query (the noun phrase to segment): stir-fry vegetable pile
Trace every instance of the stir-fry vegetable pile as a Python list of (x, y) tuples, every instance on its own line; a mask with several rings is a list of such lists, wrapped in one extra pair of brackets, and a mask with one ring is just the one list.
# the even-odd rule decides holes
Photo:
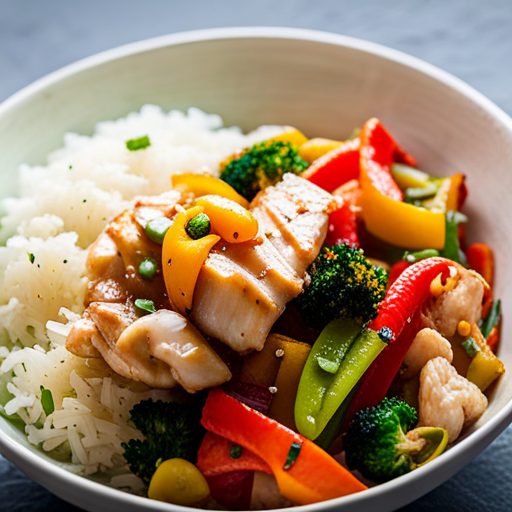
[[(499, 342), (500, 300), (493, 300), (494, 254), (484, 243), (466, 244), (464, 224), (469, 220), (461, 211), (467, 194), (464, 176), (434, 177), (418, 169), (415, 159), (403, 150), (377, 119), (370, 119), (348, 140), (308, 139), (296, 129), (286, 128), (281, 135), (235, 154), (221, 165), (220, 179), (196, 173), (173, 176), (174, 202), (141, 202), (130, 221), (140, 242), (137, 285), (129, 290), (127, 302), (114, 312), (129, 326), (109, 348), (93, 344), (117, 372), (156, 387), (182, 386), (189, 394), (208, 389), (205, 406), (145, 402), (134, 407), (131, 418), (147, 440), (127, 442), (125, 456), (133, 471), (149, 483), (149, 497), (186, 505), (211, 505), (210, 499), (228, 509), (249, 509), (264, 472), (276, 483), (283, 502), (302, 505), (339, 497), (367, 489), (349, 469), (378, 484), (416, 469), (435, 458), (485, 411), (489, 389), (505, 370), (495, 353)], [(108, 342), (102, 310), (112, 312), (112, 303), (102, 309), (92, 301), (87, 312)], [(137, 366), (129, 376), (118, 360)], [(140, 221), (149, 206), (156, 212)], [(340, 462), (345, 451), (347, 468)]]

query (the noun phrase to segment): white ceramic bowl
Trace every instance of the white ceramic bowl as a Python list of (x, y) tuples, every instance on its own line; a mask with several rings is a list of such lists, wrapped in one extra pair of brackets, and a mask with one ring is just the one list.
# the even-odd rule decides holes
[[(222, 115), (227, 123), (251, 129), (261, 124), (291, 124), (308, 134), (341, 139), (371, 116), (379, 117), (426, 171), (441, 175), (462, 172), (467, 175), (470, 194), (466, 210), (471, 218), (470, 239), (486, 241), (496, 250), (497, 264), (496, 294), (503, 299), (506, 313), (499, 356), (512, 373), (512, 340), (509, 317), (512, 300), (512, 270), (506, 259), (512, 251), (512, 236), (506, 221), (512, 217), (512, 201), (507, 201), (508, 190), (512, 190), (512, 120), (496, 106), (461, 81), (413, 57), (373, 44), (328, 33), (278, 28), (235, 28), (182, 33), (133, 44), (88, 58), (52, 74), (17, 93), (0, 106), (0, 167), (3, 195), (16, 194), (16, 172), (20, 162), (43, 163), (47, 154), (60, 146), (66, 130), (89, 134), (97, 121), (118, 118), (151, 102), (167, 109), (194, 106)], [(307, 510), (349, 510), (385, 512), (407, 504), (445, 481), (486, 447), (512, 420), (512, 382), (507, 373), (493, 392), (487, 412), (448, 452), (428, 465), (398, 479), (356, 495), (310, 506)], [(30, 477), (64, 499), (90, 511), (187, 510), (130, 495), (73, 474), (28, 444), (23, 435), (0, 417), (0, 451)]]

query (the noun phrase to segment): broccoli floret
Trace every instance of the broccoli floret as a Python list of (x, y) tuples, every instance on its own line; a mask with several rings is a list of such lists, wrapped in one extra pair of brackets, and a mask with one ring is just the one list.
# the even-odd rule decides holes
[(371, 321), (377, 314), (379, 303), (385, 298), (387, 279), (387, 272), (381, 268), (375, 267), (368, 261), (360, 250), (348, 244), (339, 244), (329, 247), (324, 247), (308, 270), (311, 278), (310, 284), (297, 299), (297, 306), (303, 318), (314, 327), (323, 328), (331, 321), (337, 318), (349, 318), (363, 325)]
[(135, 426), (146, 436), (145, 440), (131, 439), (128, 444), (123, 442), (124, 456), (133, 472), (148, 484), (156, 470), (158, 461), (164, 461), (171, 458), (182, 458), (194, 463), (196, 462), (198, 450), (205, 432), (200, 423), (202, 408), (204, 404), (204, 399), (195, 397), (193, 401), (186, 403), (182, 403), (144, 400), (134, 406), (130, 413), (130, 417)]
[(251, 201), (259, 191), (280, 181), (285, 173), (289, 172), (300, 174), (310, 165), (298, 155), (298, 148), (287, 142), (276, 141), (257, 143), (245, 152), (238, 158), (231, 160), (224, 168), (219, 177), (231, 186), (242, 196)]
[(386, 398), (376, 406), (358, 412), (354, 417), (346, 434), (343, 439), (346, 455), (346, 461), (349, 469), (356, 469), (365, 477), (377, 483), (381, 483), (397, 477), (409, 472), (415, 465), (412, 455), (418, 453), (422, 447), (422, 443), (408, 438), (405, 434), (416, 425), (418, 418), (416, 410), (404, 401), (394, 397), (395, 398)]

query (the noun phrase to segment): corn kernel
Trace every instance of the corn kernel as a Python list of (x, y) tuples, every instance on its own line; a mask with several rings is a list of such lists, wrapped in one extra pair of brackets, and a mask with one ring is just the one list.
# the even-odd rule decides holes
[(464, 337), (470, 336), (469, 335), (471, 331), (471, 327), (470, 324), (466, 321), (463, 320), (458, 323), (457, 330), (458, 334)]

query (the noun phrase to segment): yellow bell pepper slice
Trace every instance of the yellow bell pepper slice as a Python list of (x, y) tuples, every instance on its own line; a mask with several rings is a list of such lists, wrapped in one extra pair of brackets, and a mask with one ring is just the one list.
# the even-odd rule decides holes
[(185, 228), (189, 220), (205, 210), (201, 207), (195, 207), (179, 213), (165, 235), (162, 251), (162, 266), (164, 279), (169, 299), (174, 309), (181, 314), (188, 314), (192, 307), (193, 294), (199, 272), (211, 249), (221, 238), (217, 235), (211, 234), (196, 240), (192, 239), (187, 233)]
[(435, 213), (389, 197), (379, 190), (379, 179), (387, 184), (391, 178), (386, 176), (393, 161), (393, 154), (398, 147), (376, 119), (371, 119), (364, 125), (360, 135), (361, 142), (360, 161), (360, 171), (362, 216), (365, 222), (367, 230), (377, 237), (391, 244), (401, 247), (418, 250), (428, 248), (443, 249), (445, 240), (445, 217), (443, 213)]
[(244, 208), (248, 208), (249, 202), (239, 194), (229, 185), (225, 182), (221, 180), (208, 175), (191, 173), (174, 174), (171, 178), (173, 188), (183, 192), (190, 192), (196, 197), (200, 197), (206, 195), (217, 195), (236, 202)]
[(299, 149), (299, 156), (308, 162), (311, 163), (326, 154), (342, 145), (342, 142), (329, 139), (321, 138), (313, 138), (301, 145)]
[(197, 206), (202, 207), (204, 212), (210, 219), (212, 229), (226, 241), (230, 243), (239, 243), (248, 241), (254, 239), (258, 232), (258, 222), (249, 211), (233, 201), (217, 195), (208, 195), (200, 198), (197, 202)]
[(480, 349), (473, 358), (469, 366), (466, 377), (469, 381), (477, 385), (482, 392), (488, 388), (492, 382), (502, 375), (505, 371), (504, 365), (496, 356), (488, 345), (480, 330), (476, 324), (471, 324), (471, 335)]
[(279, 141), (283, 142), (287, 142), (297, 146), (301, 146), (308, 141), (307, 137), (301, 132), (295, 128), (291, 126), (285, 126), (283, 132), (266, 140), (270, 142)]

